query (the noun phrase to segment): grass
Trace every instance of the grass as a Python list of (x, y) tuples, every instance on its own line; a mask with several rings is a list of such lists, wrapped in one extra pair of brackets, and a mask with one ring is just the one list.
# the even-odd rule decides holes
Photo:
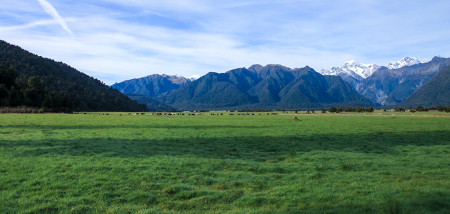
[(0, 115), (0, 213), (35, 213), (39, 212), (90, 213), (270, 213), (448, 213), (450, 201), (450, 116), (376, 116), (315, 114), (320, 116), (296, 115), (300, 121), (291, 121), (292, 115), (173, 116), (130, 115), (115, 113), (109, 115), (97, 114), (14, 114)]

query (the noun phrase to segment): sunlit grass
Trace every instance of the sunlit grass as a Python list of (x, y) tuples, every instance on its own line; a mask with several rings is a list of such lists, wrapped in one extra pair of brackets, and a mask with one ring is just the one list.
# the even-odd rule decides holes
[(161, 212), (222, 213), (274, 212), (341, 213), (388, 213), (395, 210), (404, 213), (447, 213), (450, 202), (449, 168), (450, 134), (449, 117), (383, 116), (362, 116), (298, 115), (299, 121), (291, 121), (292, 115), (271, 115), (175, 116), (130, 115), (116, 113), (108, 115), (96, 114), (77, 115), (59, 114), (38, 114), (0, 115), (0, 212), (34, 213), (39, 212), (104, 212), (119, 213), (128, 212), (155, 213)]

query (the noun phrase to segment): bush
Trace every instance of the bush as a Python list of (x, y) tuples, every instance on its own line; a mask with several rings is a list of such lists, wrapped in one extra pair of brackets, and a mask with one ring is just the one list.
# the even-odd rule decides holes
[(368, 107), (370, 108), (365, 108), (364, 111), (369, 112), (374, 112), (374, 108), (372, 107)]
[(335, 107), (331, 107), (328, 111), (331, 113), (336, 113), (337, 112), (337, 108)]
[(405, 112), (405, 109), (401, 107), (395, 107), (394, 110), (396, 112)]

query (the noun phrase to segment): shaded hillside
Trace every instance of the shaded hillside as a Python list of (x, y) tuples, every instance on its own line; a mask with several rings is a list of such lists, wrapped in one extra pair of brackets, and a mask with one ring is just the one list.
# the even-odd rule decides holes
[[(292, 69), (279, 65), (267, 65), (254, 72), (258, 78), (259, 82), (247, 92), (252, 95), (258, 97), (260, 103), (264, 105), (272, 105), (281, 101), (280, 91), (299, 76), (299, 73), (304, 69)], [(304, 70), (310, 69), (309, 67), (305, 67)]]
[(450, 59), (446, 58), (434, 57), (430, 62), (403, 67), (399, 69), (390, 69), (383, 67), (376, 71), (369, 77), (363, 80), (355, 86), (358, 92), (372, 101), (387, 106), (393, 106), (397, 105), (406, 99), (425, 84), (428, 81), (438, 73), (450, 65)]
[(450, 66), (440, 72), (430, 80), (422, 87), (413, 94), (402, 103), (402, 106), (409, 107), (424, 106), (422, 107), (441, 106), (450, 106)]
[(343, 106), (350, 105), (358, 105), (365, 106), (372, 105), (369, 100), (361, 96), (347, 83), (338, 77), (323, 76), (308, 67), (296, 69), (292, 69), (278, 65), (270, 65), (266, 66), (254, 65), (247, 69), (245, 68), (234, 69), (225, 73), (210, 73), (193, 82), (187, 84), (165, 96), (159, 97), (159, 101), (163, 102), (178, 109), (189, 110), (212, 109), (282, 109), (317, 108), (335, 105)]
[(179, 89), (172, 92), (167, 95), (160, 98), (159, 100), (166, 103), (171, 106), (180, 110), (191, 110), (214, 109), (220, 108), (225, 109), (232, 107), (252, 104), (257, 102), (257, 98), (251, 96), (237, 86), (245, 83), (237, 84), (238, 83), (230, 79), (230, 73), (215, 73), (211, 72), (195, 81), (189, 83)]
[(146, 105), (148, 111), (154, 112), (157, 111), (172, 111), (177, 110), (169, 106), (154, 99), (141, 94), (124, 94), (127, 96), (131, 99), (136, 101), (140, 104), (142, 104)]
[(346, 73), (341, 73), (337, 75), (337, 76), (341, 77), (343, 80), (350, 84), (353, 88), (358, 89), (358, 86), (360, 86), (360, 84), (364, 79), (362, 77), (348, 74)]
[(324, 76), (309, 68), (302, 71), (299, 77), (294, 80), (281, 90), (280, 93), (281, 100), (278, 106), (282, 108), (294, 109), (297, 108), (314, 108), (334, 106), (370, 106), (371, 104), (369, 100), (359, 94), (346, 82), (339, 77), (335, 76)]
[(111, 87), (116, 89), (125, 94), (140, 94), (152, 98), (159, 97), (179, 88), (184, 85), (191, 81), (190, 80), (180, 76), (172, 76), (163, 74), (161, 75), (157, 74), (153, 74), (145, 77), (129, 80), (118, 83), (113, 84)]
[(2, 106), (28, 106), (40, 108), (44, 108), (50, 111), (144, 111), (146, 107), (130, 99), (118, 91), (107, 86), (100, 81), (80, 72), (66, 64), (38, 56), (6, 42), (0, 40), (0, 76), (0, 97)]

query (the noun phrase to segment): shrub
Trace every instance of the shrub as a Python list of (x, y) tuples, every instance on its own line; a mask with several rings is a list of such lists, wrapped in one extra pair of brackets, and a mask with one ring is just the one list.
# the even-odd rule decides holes
[(331, 113), (336, 113), (337, 112), (337, 108), (335, 107), (331, 107), (328, 111)]

